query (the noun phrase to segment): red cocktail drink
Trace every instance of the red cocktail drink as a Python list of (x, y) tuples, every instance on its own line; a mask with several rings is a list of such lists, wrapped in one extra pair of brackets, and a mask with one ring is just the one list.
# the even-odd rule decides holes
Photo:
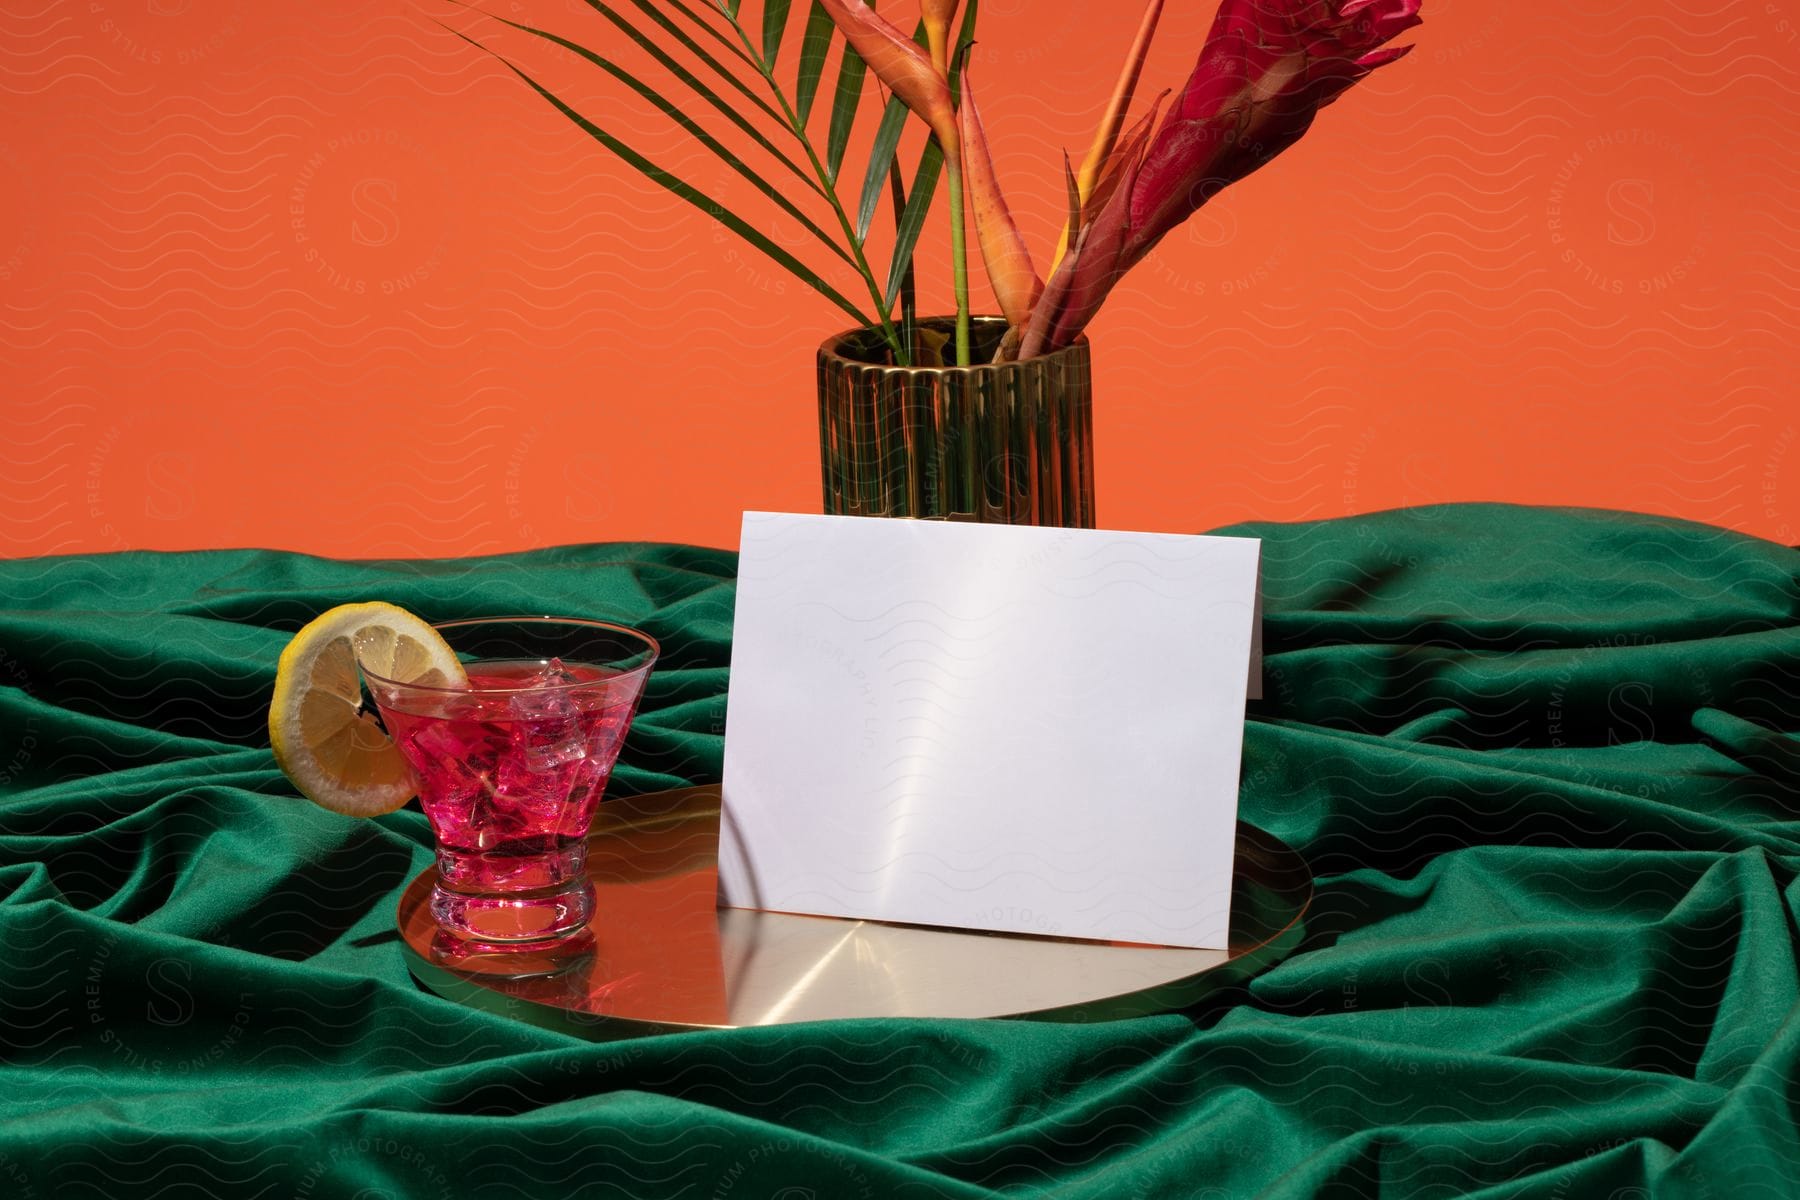
[(431, 909), (447, 932), (485, 947), (540, 944), (580, 930), (592, 914), (593, 894), (585, 875), (586, 841), (596, 810), (638, 704), (658, 648), (653, 640), (632, 630), (596, 622), (542, 618), (510, 618), (439, 625), (437, 629), (466, 660), (467, 688), (420, 687), (365, 675), (382, 718), (415, 778), (421, 803), (437, 841), (438, 878)]

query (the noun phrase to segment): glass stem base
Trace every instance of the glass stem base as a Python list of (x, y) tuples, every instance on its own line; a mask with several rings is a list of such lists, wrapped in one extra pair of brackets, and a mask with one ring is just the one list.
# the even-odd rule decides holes
[(594, 890), (585, 873), (586, 842), (573, 839), (569, 845), (540, 853), (501, 855), (438, 849), (438, 877), (429, 905), (434, 919), (447, 933), (485, 948), (535, 947), (582, 931), (594, 911)]

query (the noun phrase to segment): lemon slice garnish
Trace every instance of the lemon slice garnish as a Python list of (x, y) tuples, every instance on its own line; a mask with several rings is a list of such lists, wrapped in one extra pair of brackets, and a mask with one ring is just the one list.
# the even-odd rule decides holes
[(420, 617), (383, 601), (340, 605), (320, 615), (297, 632), (280, 656), (269, 716), (270, 741), (277, 764), (305, 797), (332, 811), (354, 816), (373, 816), (400, 808), (415, 794), (416, 788), (400, 751), (363, 704), (358, 661), (374, 674), (393, 681), (443, 687), (467, 686), (467, 675), (448, 643)]

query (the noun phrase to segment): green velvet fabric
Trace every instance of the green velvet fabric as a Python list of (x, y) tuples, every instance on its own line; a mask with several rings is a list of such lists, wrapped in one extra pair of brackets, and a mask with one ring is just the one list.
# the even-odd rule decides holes
[(615, 779), (622, 791), (717, 779), (732, 615), (732, 555), (661, 545), (594, 545), (461, 561), (337, 562), (277, 552), (137, 553), (0, 562), (0, 1196), (561, 1196), (832, 1200), (880, 1197), (1715, 1197), (1800, 1195), (1797, 927), (1800, 821), (1800, 552), (1676, 520), (1579, 511), (1455, 505), (1305, 525), (1237, 527), (1265, 540), (1268, 694), (1247, 723), (1242, 814), (1303, 851), (1320, 879), (1303, 950), (1238, 991), (1197, 1011), (1089, 1027), (1017, 1022), (852, 1022), (592, 1043), (454, 1006), (411, 982), (391, 931), (399, 889), (430, 861), (428, 828), (415, 808), (360, 823), (301, 802), (272, 765), (263, 722), (276, 656), (292, 630), (330, 604), (379, 596), (433, 617), (558, 610), (640, 624), (667, 647)]

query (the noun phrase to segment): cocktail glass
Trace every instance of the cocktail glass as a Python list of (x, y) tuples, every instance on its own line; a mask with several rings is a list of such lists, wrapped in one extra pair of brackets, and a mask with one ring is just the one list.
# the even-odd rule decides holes
[(439, 925), (471, 951), (538, 949), (583, 930), (593, 912), (594, 893), (586, 874), (587, 839), (594, 816), (660, 648), (653, 638), (623, 626), (585, 619), (526, 616), (455, 621), (434, 626), (464, 662), (468, 687), (425, 687), (362, 672), (384, 723), (415, 777), (422, 806), (436, 838), (437, 878), (430, 908)]

